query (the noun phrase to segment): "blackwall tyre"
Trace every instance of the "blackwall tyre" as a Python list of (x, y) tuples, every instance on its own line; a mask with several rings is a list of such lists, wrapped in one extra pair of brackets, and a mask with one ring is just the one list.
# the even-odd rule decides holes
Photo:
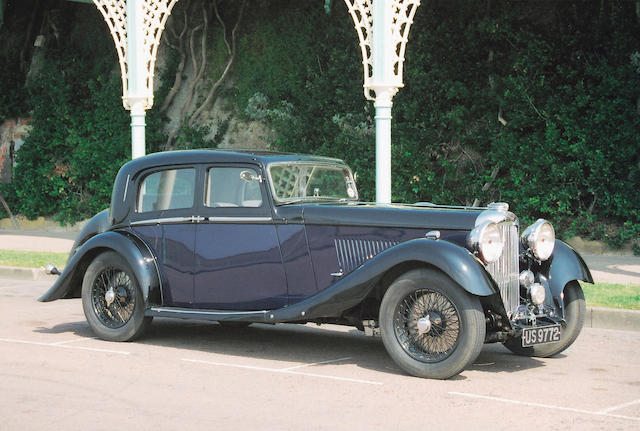
[(150, 323), (153, 318), (144, 316), (144, 301), (136, 277), (127, 262), (118, 254), (114, 252), (106, 252), (97, 256), (88, 267), (83, 278), (82, 291), (82, 303), (85, 316), (90, 327), (99, 338), (110, 341), (129, 341), (139, 337)]
[(446, 379), (458, 374), (474, 361), (481, 351), (485, 336), (485, 318), (479, 299), (468, 293), (444, 274), (438, 271), (429, 269), (417, 269), (406, 273), (394, 281), (386, 292), (381, 304), (379, 319), (382, 338), (385, 347), (391, 357), (403, 370), (412, 375), (425, 378)]
[(560, 353), (568, 348), (577, 338), (583, 327), (586, 314), (586, 306), (583, 292), (578, 282), (574, 281), (566, 285), (564, 291), (564, 300), (566, 325), (562, 329), (560, 342), (528, 347), (522, 347), (520, 338), (510, 338), (503, 344), (512, 352), (519, 355), (533, 357), (549, 357)]

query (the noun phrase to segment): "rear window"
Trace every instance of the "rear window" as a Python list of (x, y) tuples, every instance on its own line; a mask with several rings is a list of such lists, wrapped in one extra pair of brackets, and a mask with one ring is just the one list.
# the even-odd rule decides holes
[(189, 208), (193, 207), (194, 202), (196, 173), (194, 168), (186, 168), (182, 169), (171, 169), (152, 173), (145, 177), (139, 189), (137, 212), (147, 212)]

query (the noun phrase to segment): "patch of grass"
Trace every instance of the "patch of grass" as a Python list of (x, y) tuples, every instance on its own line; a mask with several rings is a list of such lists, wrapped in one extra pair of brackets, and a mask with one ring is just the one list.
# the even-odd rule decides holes
[(630, 285), (603, 283), (590, 284), (586, 283), (581, 283), (585, 297), (587, 306), (595, 306), (624, 309), (629, 309), (640, 310), (640, 285)]
[(0, 266), (9, 266), (20, 267), (39, 268), (43, 267), (50, 263), (54, 264), (58, 269), (62, 269), (66, 264), (68, 253), (43, 252), (4, 250), (0, 250)]

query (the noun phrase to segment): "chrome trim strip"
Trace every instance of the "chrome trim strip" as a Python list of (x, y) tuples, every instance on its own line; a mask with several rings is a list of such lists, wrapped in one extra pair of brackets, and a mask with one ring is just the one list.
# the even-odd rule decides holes
[(128, 174), (127, 177), (125, 184), (125, 188), (123, 196), (123, 202), (125, 202), (128, 189), (129, 182), (130, 178), (130, 174)]
[(162, 218), (142, 220), (131, 222), (131, 226), (144, 225), (154, 224), (175, 223), (189, 223), (194, 222), (193, 217), (170, 217), (168, 218)]
[(256, 311), (238, 311), (216, 310), (209, 311), (197, 310), (193, 310), (181, 308), (177, 309), (168, 307), (151, 307), (150, 310), (156, 312), (165, 313), (188, 314), (212, 315), (221, 314), (254, 314), (259, 315), (268, 313), (268, 310)]
[(227, 223), (236, 223), (269, 222), (273, 221), (273, 217), (233, 217), (211, 216), (213, 217), (208, 217), (208, 221), (212, 222)]

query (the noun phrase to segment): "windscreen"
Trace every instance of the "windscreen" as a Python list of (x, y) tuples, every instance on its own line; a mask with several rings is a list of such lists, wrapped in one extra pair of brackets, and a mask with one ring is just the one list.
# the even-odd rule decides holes
[(277, 203), (289, 203), (301, 201), (321, 201), (334, 200), (338, 201), (357, 200), (357, 190), (351, 172), (345, 165), (317, 164), (306, 162), (273, 163), (268, 168), (272, 190)]

